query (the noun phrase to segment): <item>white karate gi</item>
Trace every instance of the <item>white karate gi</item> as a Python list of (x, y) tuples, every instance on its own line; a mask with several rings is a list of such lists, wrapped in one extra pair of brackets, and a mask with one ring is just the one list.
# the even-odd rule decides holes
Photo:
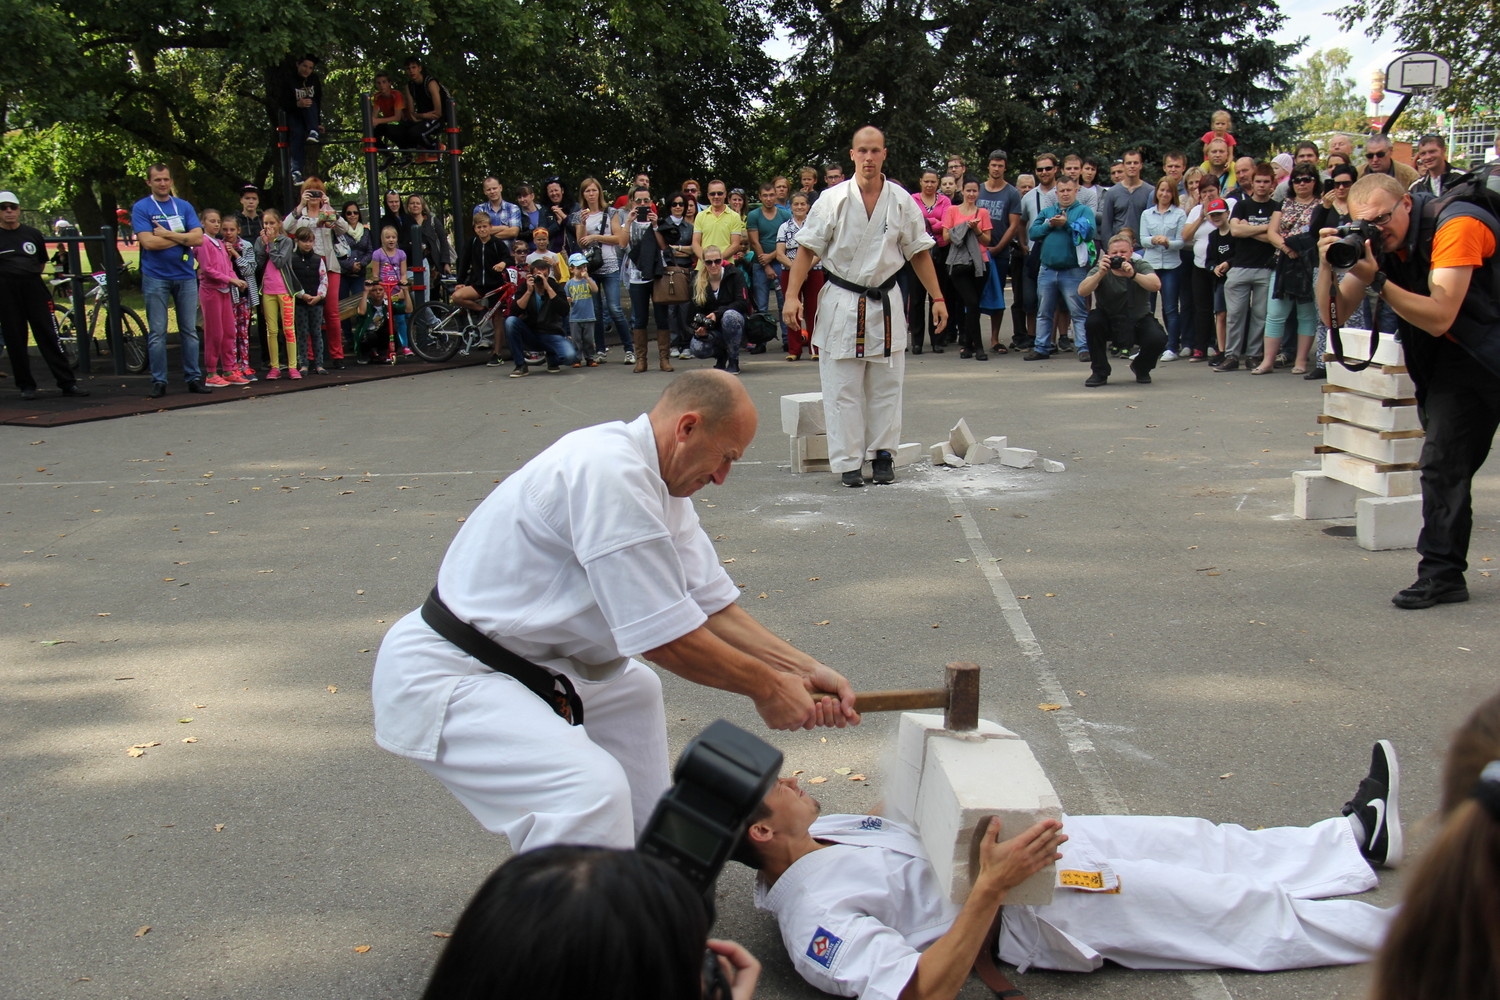
[(395, 753), (412, 758), (443, 782), (488, 830), (506, 834), (517, 852), (563, 841), (628, 849), (670, 780), (660, 679), (633, 656), (684, 636), (739, 598), (739, 591), (723, 569), (689, 499), (671, 497), (660, 473), (650, 419), (643, 415), (631, 423), (613, 422), (569, 433), (503, 482), (469, 515), (438, 570), (438, 591), (452, 612), (521, 657), (572, 678), (584, 706), (584, 725), (571, 727), (519, 681), (485, 667), (440, 636), (414, 610), (388, 631), (377, 657), (372, 685), (377, 743)]
[[(890, 357), (885, 356), (885, 314), (879, 301), (827, 282), (819, 293), (812, 342), (818, 349), (831, 470), (836, 474), (858, 469), (879, 450), (895, 451), (900, 442), (902, 393), (907, 330), (905, 301), (897, 284), (888, 291), (891, 330)], [(873, 212), (867, 216), (857, 183), (852, 179), (828, 189), (816, 200), (797, 236), (798, 244), (819, 256), (824, 270), (863, 287), (877, 288), (897, 273), (913, 255), (936, 246), (912, 197), (898, 184), (886, 178)], [(863, 358), (858, 356), (859, 307), (863, 297), (865, 309)]]
[[(1030, 967), (1089, 972), (1108, 959), (1131, 968), (1172, 969), (1235, 968), (1259, 971), (1364, 962), (1379, 948), (1393, 913), (1358, 901), (1322, 898), (1366, 891), (1378, 883), (1345, 818), (1335, 817), (1305, 828), (1288, 827), (1254, 831), (1192, 819), (1160, 817), (1066, 817), (1058, 871), (1098, 872), (1103, 893), (1059, 887), (1052, 905), (1004, 907), (998, 957), (1024, 971)], [(769, 890), (758, 885), (755, 905), (774, 913), (795, 968), (810, 984), (833, 994), (894, 1000), (912, 976), (921, 951), (946, 932), (959, 911), (942, 890), (916, 836), (907, 827), (882, 817), (831, 815), (814, 821), (812, 836), (836, 843), (800, 858)]]

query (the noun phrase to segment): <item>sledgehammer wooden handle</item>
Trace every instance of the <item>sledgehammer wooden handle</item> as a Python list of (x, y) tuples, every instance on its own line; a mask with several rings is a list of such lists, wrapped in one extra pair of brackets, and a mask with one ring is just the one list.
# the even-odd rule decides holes
[(894, 690), (858, 693), (855, 699), (855, 710), (861, 712), (903, 711), (927, 708), (940, 708), (944, 710), (946, 728), (953, 730), (971, 730), (977, 728), (979, 693), (979, 665), (969, 662), (955, 662), (947, 665), (947, 686), (942, 689)]

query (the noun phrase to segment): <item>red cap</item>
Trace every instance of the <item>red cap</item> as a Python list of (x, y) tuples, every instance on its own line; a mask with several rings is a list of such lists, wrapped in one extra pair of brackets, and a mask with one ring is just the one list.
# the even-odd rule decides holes
[(1215, 199), (1207, 204), (1206, 209), (1206, 214), (1212, 214), (1218, 212), (1227, 212), (1228, 208), (1227, 203), (1222, 199)]

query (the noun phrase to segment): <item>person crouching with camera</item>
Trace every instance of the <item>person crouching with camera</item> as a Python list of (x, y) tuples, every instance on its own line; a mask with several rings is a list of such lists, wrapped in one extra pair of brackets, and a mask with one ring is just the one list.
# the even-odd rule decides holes
[(739, 357), (749, 305), (744, 279), (738, 267), (727, 267), (722, 249), (711, 245), (703, 254), (704, 268), (698, 272), (692, 297), (697, 311), (690, 322), (691, 338), (689, 349), (694, 358), (715, 358), (715, 367), (734, 375), (740, 375)]
[(1094, 296), (1094, 306), (1084, 323), (1092, 372), (1083, 385), (1093, 388), (1106, 385), (1112, 370), (1109, 359), (1109, 345), (1135, 350), (1130, 366), (1137, 383), (1150, 384), (1151, 374), (1167, 344), (1166, 332), (1149, 309), (1148, 296), (1160, 290), (1161, 281), (1147, 261), (1132, 257), (1134, 240), (1127, 230), (1109, 238), (1107, 251), (1078, 286), (1080, 297)]
[(522, 280), (512, 307), (512, 315), (505, 320), (504, 328), (515, 365), (510, 377), (522, 377), (528, 374), (525, 351), (531, 350), (545, 353), (548, 373), (557, 373), (563, 365), (571, 366), (579, 356), (566, 332), (570, 303), (564, 288), (551, 277), (552, 259), (547, 253), (533, 252), (527, 259), (528, 272)]
[(1500, 295), (1495, 292), (1498, 219), (1486, 209), (1465, 200), (1434, 203), (1430, 196), (1410, 193), (1390, 174), (1366, 174), (1347, 193), (1351, 221), (1347, 226), (1319, 231), (1319, 253), (1326, 265), (1320, 269), (1315, 292), (1321, 319), (1333, 330), (1368, 297), (1385, 303), (1396, 313), (1407, 368), (1415, 384), (1418, 415), (1426, 435), (1420, 459), (1423, 524), (1417, 543), (1419, 558), (1416, 582), (1391, 598), (1397, 608), (1418, 609), (1469, 600), (1464, 575), (1472, 525), (1471, 481), (1488, 456), (1500, 419)]

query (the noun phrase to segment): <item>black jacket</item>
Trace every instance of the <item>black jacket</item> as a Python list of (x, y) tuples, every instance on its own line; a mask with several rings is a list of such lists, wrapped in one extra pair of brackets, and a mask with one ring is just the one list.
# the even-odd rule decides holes
[(704, 302), (699, 302), (695, 296), (693, 301), (697, 312), (705, 314), (712, 312), (721, 313), (727, 310), (732, 310), (748, 315), (750, 302), (747, 295), (743, 276), (739, 268), (733, 266), (726, 260), (724, 275), (717, 292), (710, 286), (705, 286), (707, 297)]
[(476, 237), (472, 237), (467, 248), (459, 272), (459, 281), (483, 292), (488, 292), (508, 282), (509, 278), (505, 271), (497, 272), (492, 269), (499, 262), (508, 266), (514, 263), (513, 257), (502, 241), (494, 237), (483, 243)]
[(513, 308), (515, 313), (530, 327), (533, 334), (567, 336), (566, 326), (571, 306), (564, 287), (549, 276), (547, 280), (555, 294), (549, 299), (545, 293), (537, 290), (523, 308), (520, 301), (527, 289), (524, 279), (519, 286)]

